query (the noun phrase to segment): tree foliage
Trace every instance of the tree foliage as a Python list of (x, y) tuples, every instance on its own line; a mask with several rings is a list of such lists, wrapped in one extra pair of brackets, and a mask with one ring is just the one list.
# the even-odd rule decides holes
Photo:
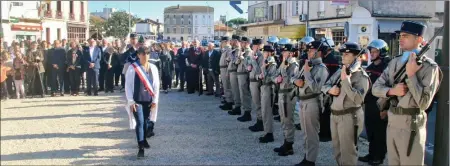
[(99, 34), (104, 34), (102, 33), (106, 30), (104, 28), (106, 24), (106, 20), (102, 19), (102, 18), (97, 16), (91, 15), (89, 21), (90, 25), (92, 25), (93, 30), (98, 31)]
[[(130, 29), (129, 24), (129, 17), (130, 15), (125, 11), (119, 11), (112, 13), (110, 18), (107, 21), (105, 25), (106, 32), (106, 36), (113, 36), (119, 38), (125, 37), (129, 32)], [(131, 14), (131, 27), (133, 27), (140, 19), (136, 17), (138, 16), (132, 16)]]
[(230, 27), (238, 26), (239, 25), (248, 23), (247, 19), (243, 18), (233, 18), (226, 22), (226, 26), (227, 25)]

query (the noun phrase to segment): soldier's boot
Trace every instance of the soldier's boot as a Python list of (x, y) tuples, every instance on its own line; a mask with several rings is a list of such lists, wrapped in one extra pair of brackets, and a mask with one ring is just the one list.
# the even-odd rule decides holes
[(250, 129), (253, 133), (254, 132), (264, 131), (263, 123), (262, 120), (257, 120), (256, 124), (253, 124), (255, 125), (249, 127), (249, 131)]
[(293, 150), (292, 144), (293, 146), (293, 142), (288, 142), (285, 140), (283, 145), (279, 148), (275, 148), (274, 151), (279, 153), (277, 154), (280, 156), (284, 156), (293, 155), (294, 151)]
[(295, 126), (296, 130), (301, 130), (301, 126), (302, 125), (298, 124), (293, 125)]
[(241, 115), (241, 111), (240, 107), (235, 107), (233, 110), (229, 111), (228, 112), (229, 115)]
[(232, 103), (226, 103), (220, 106), (219, 107), (223, 110), (232, 110)]
[(251, 115), (252, 114), (248, 111), (245, 111), (243, 116), (237, 118), (238, 121), (243, 122), (251, 121), (252, 120)]
[(263, 136), (259, 138), (259, 142), (262, 143), (266, 143), (275, 141), (274, 140), (273, 133), (268, 133)]

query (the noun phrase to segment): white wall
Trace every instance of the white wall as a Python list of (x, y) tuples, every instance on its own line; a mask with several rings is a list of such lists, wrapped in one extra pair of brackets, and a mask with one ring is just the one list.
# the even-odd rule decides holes
[(50, 28), (50, 41), (52, 44), (54, 40), (57, 40), (57, 29), (60, 28), (61, 30), (61, 38), (59, 39), (67, 39), (67, 25), (65, 22), (49, 20), (46, 20), (42, 22), (43, 29), (42, 32), (42, 40), (46, 40), (46, 36), (47, 36), (46, 32), (46, 28)]
[(137, 23), (136, 26), (136, 31), (134, 32), (139, 33), (147, 33), (151, 32), (152, 28), (151, 24), (145, 23)]
[[(26, 18), (35, 19), (39, 19), (38, 8), (40, 4), (40, 2), (38, 1), (17, 1), (18, 3), (22, 3), (22, 6), (11, 6), (11, 10), (9, 11), (10, 17)], [(4, 6), (3, 5), (3, 0), (2, 3), (2, 15)], [(9, 4), (11, 4), (14, 2), (9, 2), (8, 7), (9, 9)], [(7, 9), (6, 12), (8, 12)]]
[[(197, 36), (197, 39), (201, 40), (204, 37), (208, 38), (209, 36), (212, 40), (214, 33), (214, 14), (213, 12), (205, 13), (207, 12), (202, 13), (198, 12), (200, 13), (194, 13), (193, 16), (193, 31), (194, 37)], [(197, 32), (196, 30), (197, 28)]]

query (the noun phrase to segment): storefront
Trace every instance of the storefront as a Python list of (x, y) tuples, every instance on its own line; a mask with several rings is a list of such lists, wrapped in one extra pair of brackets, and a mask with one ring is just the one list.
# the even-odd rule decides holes
[(261, 38), (265, 40), (270, 36), (278, 36), (282, 27), (282, 25), (285, 23), (282, 21), (279, 20), (275, 21), (268, 21), (253, 23), (242, 25), (240, 26), (243, 27), (245, 30), (246, 28), (246, 36), (250, 38)]
[(21, 41), (28, 40), (35, 41), (41, 37), (42, 26), (38, 24), (33, 24), (19, 23), (17, 24), (11, 24), (11, 37), (17, 41)]
[(288, 38), (295, 41), (300, 39), (304, 37), (306, 33), (306, 25), (290, 25), (279, 28), (281, 29), (277, 36), (280, 38)]

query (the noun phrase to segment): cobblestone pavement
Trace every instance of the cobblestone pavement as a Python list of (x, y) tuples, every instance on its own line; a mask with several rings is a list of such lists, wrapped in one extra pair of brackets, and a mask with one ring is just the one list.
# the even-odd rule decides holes
[[(207, 96), (190, 95), (173, 91), (168, 94), (161, 94), (160, 101), (160, 108), (155, 129), (156, 136), (148, 139), (152, 149), (146, 150), (146, 160), (136, 160), (137, 147), (134, 130), (128, 129), (127, 114), (124, 110), (123, 93), (105, 94), (98, 96), (59, 97), (38, 99), (9, 100), (1, 102), (1, 165), (14, 165), (31, 164), (35, 165), (88, 164), (128, 164), (141, 165), (145, 164), (156, 165), (292, 165), (300, 162), (304, 154), (301, 143), (301, 132), (296, 132), (295, 154), (287, 157), (280, 157), (271, 150), (282, 144), (283, 139), (279, 123), (274, 124), (276, 142), (267, 144), (258, 144), (258, 137), (263, 133), (252, 133), (246, 128), (254, 122), (243, 123), (236, 120), (237, 116), (231, 116), (218, 108), (220, 102), (219, 98)], [(331, 142), (320, 144), (320, 150), (317, 165), (337, 165), (333, 159)], [(360, 156), (367, 153), (367, 144), (359, 143)]]

